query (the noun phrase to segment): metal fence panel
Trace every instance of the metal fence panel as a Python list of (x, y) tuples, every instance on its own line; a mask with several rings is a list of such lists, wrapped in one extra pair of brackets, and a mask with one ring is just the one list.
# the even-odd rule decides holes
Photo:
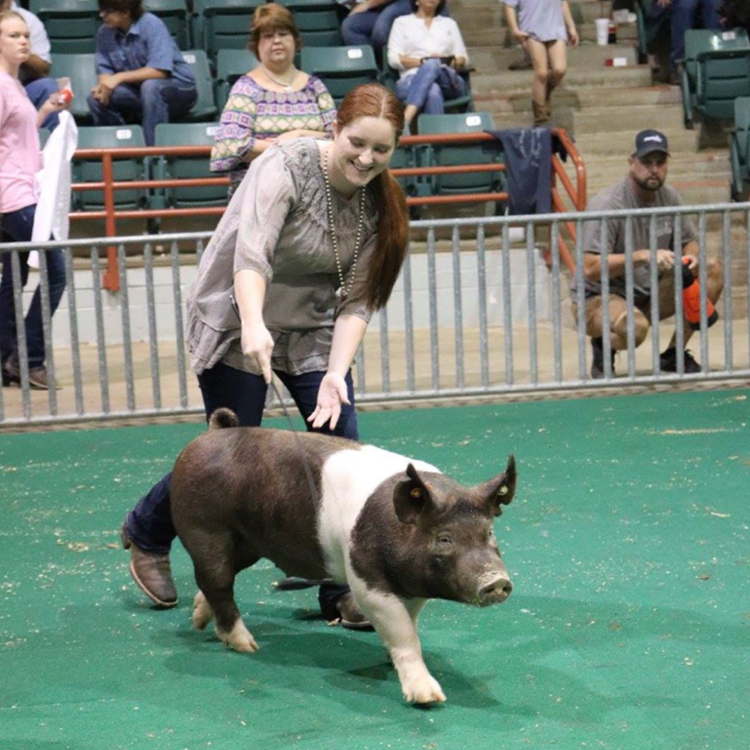
[[(750, 203), (623, 211), (412, 222), (411, 251), (388, 307), (375, 317), (355, 360), (356, 401), (363, 404), (416, 399), (463, 397), (716, 380), (750, 377), (750, 234)], [(22, 292), (25, 259), (31, 243), (0, 246), (9, 258), (21, 384), (3, 388), (0, 398), (0, 427), (165, 415), (202, 414), (201, 398), (186, 353), (184, 301), (209, 232), (117, 238), (120, 290), (115, 293), (102, 289), (100, 248), (112, 245), (108, 238), (42, 244), (39, 274), (32, 273)], [(638, 307), (633, 257), (641, 250), (648, 252), (648, 276), (652, 288), (666, 278), (657, 266), (661, 221), (671, 223), (675, 246), (681, 248), (687, 219), (697, 216), (701, 322), (690, 343), (697, 344), (702, 372), (685, 374), (684, 343), (693, 332), (683, 318), (682, 250), (676, 251), (672, 270), (675, 319), (659, 322), (660, 305), (653, 296), (646, 307)], [(617, 326), (625, 338), (603, 336), (603, 379), (592, 379), (586, 290), (584, 228), (589, 221), (603, 234), (611, 220), (624, 221), (624, 296), (626, 320), (611, 320), (609, 304), (614, 294), (612, 278), (617, 261), (611, 252), (601, 253), (601, 327), (606, 332)], [(25, 316), (38, 283), (49, 376), (62, 390), (36, 391), (29, 381)], [(51, 319), (45, 250), (65, 247), (66, 313)], [(709, 329), (706, 307), (710, 278), (725, 288), (720, 302), (721, 324)], [(575, 227), (575, 274), (571, 274), (563, 262), (561, 233), (566, 225)], [(676, 372), (664, 372), (659, 356), (673, 335), (676, 340)], [(647, 227), (647, 249), (634, 246), (636, 221)], [(651, 320), (650, 342), (643, 342), (642, 315)]]

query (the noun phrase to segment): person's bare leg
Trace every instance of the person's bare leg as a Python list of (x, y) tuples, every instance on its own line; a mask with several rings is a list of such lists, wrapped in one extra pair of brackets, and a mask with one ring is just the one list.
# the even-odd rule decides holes
[(565, 75), (567, 68), (567, 45), (563, 40), (558, 40), (547, 44), (547, 49), (549, 64), (549, 70), (546, 91), (548, 105), (552, 92), (559, 84)]
[(532, 62), (534, 73), (534, 80), (532, 86), (532, 107), (534, 114), (534, 125), (544, 125), (549, 119), (547, 104), (547, 85), (549, 73), (547, 50), (546, 45), (530, 37), (526, 42), (526, 49)]

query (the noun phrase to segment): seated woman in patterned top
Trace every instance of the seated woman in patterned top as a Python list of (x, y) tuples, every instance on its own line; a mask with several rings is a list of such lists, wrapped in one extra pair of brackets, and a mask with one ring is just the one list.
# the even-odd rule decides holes
[(285, 7), (273, 2), (256, 8), (253, 17), (248, 47), (260, 61), (258, 67), (238, 79), (232, 89), (222, 114), (211, 155), (211, 171), (230, 173), (229, 198), (247, 173), (249, 163), (276, 141), (309, 136), (321, 138), (331, 136), (336, 113), (333, 99), (322, 81), (297, 69), (293, 63), (295, 52), (301, 47), (301, 37), (291, 12)]

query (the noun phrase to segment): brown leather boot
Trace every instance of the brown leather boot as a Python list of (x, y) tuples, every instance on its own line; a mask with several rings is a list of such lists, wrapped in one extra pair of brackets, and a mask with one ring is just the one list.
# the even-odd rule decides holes
[(374, 630), (373, 626), (360, 609), (356, 602), (352, 593), (347, 591), (336, 603), (336, 606), (340, 615), (339, 623), (345, 628), (355, 630)]
[(534, 117), (534, 126), (537, 127), (545, 126), (549, 123), (550, 115), (550, 111), (547, 104), (539, 104), (533, 101), (532, 102), (532, 106)]
[(175, 607), (178, 601), (177, 594), (171, 571), (171, 567), (168, 553), (159, 553), (143, 550), (136, 546), (129, 537), (127, 526), (127, 521), (123, 521), (121, 532), (121, 536), (123, 547), (131, 551), (131, 559), (129, 568), (131, 575), (136, 583), (147, 596), (160, 608), (167, 609)]

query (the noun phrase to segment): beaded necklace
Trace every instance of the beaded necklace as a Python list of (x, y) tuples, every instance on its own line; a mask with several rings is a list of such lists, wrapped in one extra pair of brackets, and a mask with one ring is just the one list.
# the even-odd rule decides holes
[(366, 192), (364, 187), (361, 188), (358, 226), (357, 231), (354, 252), (350, 274), (349, 286), (346, 285), (341, 263), (333, 216), (333, 201), (328, 169), (328, 149), (324, 155), (324, 167), (323, 171), (326, 194), (328, 225), (340, 284), (339, 294), (342, 300), (346, 299), (352, 288), (354, 281), (357, 261), (363, 232)]
[(295, 79), (298, 72), (294, 66), (292, 66), (293, 73), (291, 79), (287, 82), (279, 80), (272, 75), (271, 74), (266, 66), (262, 64), (263, 71), (267, 78), (277, 85), (285, 89), (285, 93), (292, 93), (292, 84)]

